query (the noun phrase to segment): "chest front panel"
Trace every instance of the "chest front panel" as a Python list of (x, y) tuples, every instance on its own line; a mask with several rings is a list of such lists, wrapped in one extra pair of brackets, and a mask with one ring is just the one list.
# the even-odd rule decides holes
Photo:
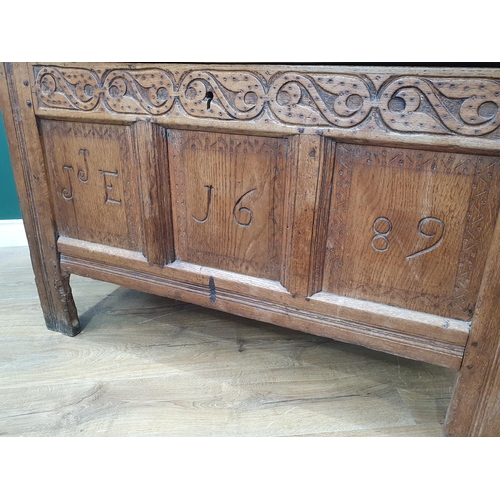
[(494, 226), (499, 199), (499, 159), (485, 156), (454, 154), (416, 150), (340, 144), (337, 148), (333, 177), (333, 184), (323, 285), (323, 290), (335, 293), (464, 320), (471, 318)]
[(280, 280), (282, 264), (283, 208), (288, 141), (283, 139), (200, 132), (178, 131), (172, 130), (169, 134), (169, 151), (176, 258), (188, 262), (274, 280)]
[(138, 173), (134, 153), (133, 143), (129, 127), (114, 125), (89, 124), (41, 120), (41, 130), (48, 170), (52, 186), (52, 199), (60, 235), (131, 250), (141, 250), (141, 229), (138, 196)]

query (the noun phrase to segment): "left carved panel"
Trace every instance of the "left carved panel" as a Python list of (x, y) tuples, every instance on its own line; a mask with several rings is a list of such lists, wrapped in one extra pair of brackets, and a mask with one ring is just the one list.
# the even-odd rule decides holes
[(142, 249), (140, 234), (140, 222), (137, 186), (138, 182), (137, 173), (134, 168), (132, 135), (129, 126), (88, 124), (42, 120), (40, 126), (49, 176), (52, 184), (52, 195), (58, 231), (60, 235), (121, 248), (138, 251)]

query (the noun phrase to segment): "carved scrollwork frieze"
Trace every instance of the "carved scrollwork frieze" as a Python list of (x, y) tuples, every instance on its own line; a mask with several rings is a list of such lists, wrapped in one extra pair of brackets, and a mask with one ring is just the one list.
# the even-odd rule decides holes
[(288, 73), (277, 76), (272, 82), (269, 93), (272, 97), (269, 101), (272, 112), (282, 122), (298, 125), (328, 126), (332, 125), (345, 128), (358, 125), (367, 118), (372, 106), (372, 102), (369, 85), (359, 76)]
[(174, 103), (173, 91), (174, 83), (172, 75), (164, 71), (152, 69), (145, 72), (136, 72), (116, 70), (109, 72), (103, 81), (101, 91), (105, 104), (113, 111), (117, 113), (125, 113), (161, 115), (169, 112)]
[(432, 79), (426, 79), (404, 76), (393, 80), (381, 88), (379, 100), (379, 107), (382, 118), (387, 125), (394, 130), (405, 132), (452, 133), (471, 136), (480, 136), (490, 133), (500, 125), (500, 83), (485, 79), (446, 78)]
[(307, 127), (360, 128), (370, 122), (370, 126), (405, 133), (443, 134), (469, 136), (485, 136), (500, 127), (500, 82), (486, 78), (442, 78), (410, 76), (384, 76), (302, 72), (298, 71), (280, 72), (265, 77), (256, 71), (229, 70), (220, 71), (202, 70), (176, 74), (165, 69), (114, 69), (110, 71), (97, 71), (75, 68), (39, 67), (35, 69), (35, 91), (40, 108), (52, 108), (76, 111), (159, 116), (169, 114), (174, 110), (191, 117), (230, 121), (255, 121), (267, 119), (279, 124)]
[(99, 102), (101, 92), (99, 88), (99, 83), (98, 76), (93, 72), (86, 70), (77, 69), (70, 71), (61, 71), (57, 68), (49, 67), (43, 67), (38, 74), (35, 87), (39, 101), (48, 108), (76, 109), (84, 111), (91, 111), (95, 109)]

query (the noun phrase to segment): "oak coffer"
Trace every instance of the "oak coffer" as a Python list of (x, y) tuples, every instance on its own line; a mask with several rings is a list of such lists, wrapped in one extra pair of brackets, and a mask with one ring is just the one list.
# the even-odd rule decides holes
[(500, 435), (500, 112), (500, 69), (251, 65), (5, 63), (0, 70), (0, 101), (8, 135), (36, 281), (47, 327), (74, 336), (81, 330), (68, 279), (73, 273), (165, 296), (455, 369), (459, 373), (445, 428), (448, 435)]

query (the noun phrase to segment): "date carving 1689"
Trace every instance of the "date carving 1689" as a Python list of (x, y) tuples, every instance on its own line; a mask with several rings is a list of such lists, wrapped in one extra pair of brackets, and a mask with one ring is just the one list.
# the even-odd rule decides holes
[[(430, 239), (435, 238), (438, 234), (439, 230), (434, 232), (430, 230), (432, 223), (436, 223), (440, 228), (440, 234), (437, 240), (432, 245), (409, 255), (404, 259), (409, 260), (421, 256), (435, 249), (441, 245), (443, 241), (445, 233), (445, 225), (443, 221), (434, 217), (425, 217), (419, 221), (418, 228), (417, 228), (419, 235)], [(375, 234), (371, 242), (372, 248), (376, 251), (382, 253), (388, 251), (390, 247), (390, 241), (388, 237), (391, 233), (393, 229), (393, 224), (387, 217), (379, 217), (373, 222), (372, 230)]]

